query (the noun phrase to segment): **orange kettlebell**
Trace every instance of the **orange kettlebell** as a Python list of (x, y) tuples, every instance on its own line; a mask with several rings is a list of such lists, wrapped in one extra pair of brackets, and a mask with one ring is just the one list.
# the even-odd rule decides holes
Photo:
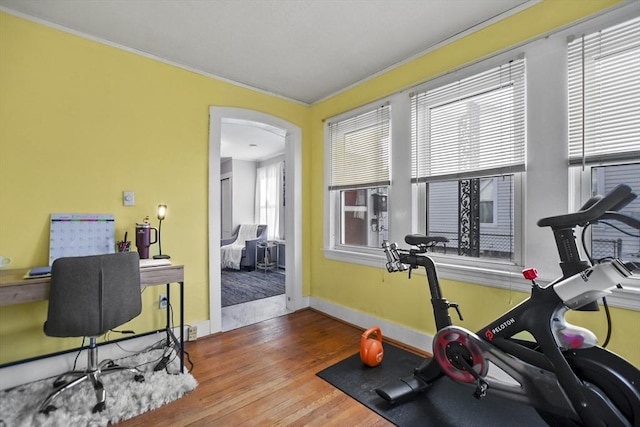
[[(382, 342), (382, 335), (380, 327), (374, 326), (363, 333), (361, 337), (360, 356), (362, 362), (366, 365), (372, 367), (378, 366), (382, 362), (384, 354)], [(375, 334), (377, 339), (370, 337)]]

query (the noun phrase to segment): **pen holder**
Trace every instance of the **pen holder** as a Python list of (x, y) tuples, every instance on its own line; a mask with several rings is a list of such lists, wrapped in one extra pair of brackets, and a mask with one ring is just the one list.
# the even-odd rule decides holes
[(130, 252), (131, 250), (131, 242), (129, 241), (118, 241), (116, 244), (116, 251), (119, 252)]

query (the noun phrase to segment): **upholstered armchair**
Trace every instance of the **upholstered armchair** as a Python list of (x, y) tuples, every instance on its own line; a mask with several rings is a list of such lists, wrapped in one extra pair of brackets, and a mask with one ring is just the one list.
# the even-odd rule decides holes
[[(254, 225), (250, 224), (244, 224), (238, 226), (231, 238), (221, 240), (221, 268), (225, 268), (242, 269), (243, 267), (253, 269), (255, 266), (255, 261), (256, 245), (258, 241), (267, 240), (267, 225), (263, 224)], [(235, 263), (234, 251), (241, 251), (241, 255), (239, 260), (239, 264)]]

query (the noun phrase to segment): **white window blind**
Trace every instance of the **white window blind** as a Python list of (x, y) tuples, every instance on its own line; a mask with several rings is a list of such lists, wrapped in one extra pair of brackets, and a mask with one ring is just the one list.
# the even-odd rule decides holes
[(412, 137), (412, 178), (414, 182), (473, 177), (477, 176), (518, 172), (525, 170), (525, 59), (518, 59), (476, 75), (430, 90), (412, 95), (411, 103)]
[(568, 44), (569, 151), (569, 159), (572, 164), (608, 160), (617, 160), (640, 156), (640, 17), (619, 25), (602, 30), (596, 33), (576, 38)]
[(363, 114), (328, 125), (329, 131), (331, 164), (329, 190), (390, 185), (389, 158), (390, 132), (390, 106), (386, 105)]

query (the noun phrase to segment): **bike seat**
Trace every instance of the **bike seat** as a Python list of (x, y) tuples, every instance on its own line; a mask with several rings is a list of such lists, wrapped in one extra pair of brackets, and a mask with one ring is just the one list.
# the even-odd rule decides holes
[(429, 236), (421, 234), (411, 234), (405, 236), (405, 242), (410, 245), (416, 246), (427, 245), (434, 243), (450, 242), (447, 237), (439, 236)]

